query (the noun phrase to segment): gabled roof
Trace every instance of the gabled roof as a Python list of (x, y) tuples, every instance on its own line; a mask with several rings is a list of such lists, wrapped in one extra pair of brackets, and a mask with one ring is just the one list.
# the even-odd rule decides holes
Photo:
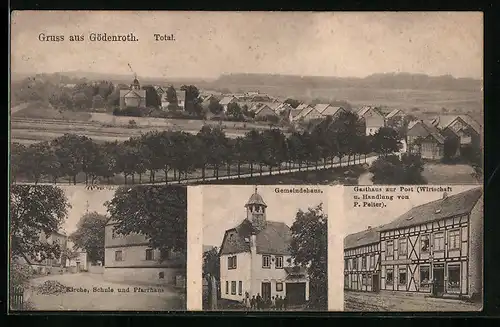
[(340, 111), (344, 110), (344, 108), (339, 106), (327, 106), (321, 113), (322, 115), (327, 116), (333, 116), (339, 112)]
[(365, 106), (361, 108), (357, 113), (360, 118), (364, 117), (369, 111), (371, 111), (382, 117), (384, 117), (384, 116), (378, 108), (370, 106)]
[(344, 238), (344, 250), (355, 248), (372, 244), (379, 242), (379, 232), (382, 226), (372, 228), (359, 232), (348, 235)]
[(316, 111), (317, 112), (321, 115), (321, 113), (314, 107), (306, 107), (306, 108), (302, 110), (298, 116), (295, 118), (300, 118), (305, 117), (311, 113), (312, 111)]
[(317, 104), (313, 107), (320, 113), (322, 113), (331, 105), (329, 104)]
[(439, 116), (438, 116), (432, 120), (433, 125), (434, 125), (440, 129), (444, 129), (449, 126), (458, 119), (462, 120), (465, 124), (469, 125), (476, 133), (480, 134), (482, 130), (482, 126), (476, 121), (471, 117), (468, 115), (441, 115)]
[(226, 105), (230, 103), (232, 103), (230, 102), (237, 99), (233, 96), (227, 96), (223, 97), (220, 101), (221, 106), (222, 105)]
[[(145, 90), (123, 90), (119, 93), (121, 93), (121, 97), (130, 98), (141, 98), (145, 97)], [(123, 92), (124, 91), (126, 92)]]
[(380, 228), (380, 231), (385, 231), (397, 229), (424, 224), (432, 221), (444, 219), (449, 217), (461, 215), (470, 213), (484, 192), (481, 187), (479, 187), (467, 191), (445, 197), (413, 208), (390, 223), (385, 225)]
[(401, 113), (402, 114), (404, 113), (399, 109), (395, 109), (393, 110), (388, 114), (387, 113), (386, 119), (389, 119), (396, 116), (397, 115)]
[(306, 108), (311, 107), (310, 105), (303, 103), (299, 104), (295, 109), (296, 110), (302, 110)]
[[(264, 254), (287, 255), (291, 254), (289, 248), (292, 237), (290, 228), (284, 222), (266, 221), (266, 227), (256, 234), (256, 253)], [(220, 254), (232, 254), (246, 252), (250, 252), (250, 240), (252, 232), (251, 224), (246, 218), (237, 227), (226, 231), (221, 249)], [(232, 231), (235, 231), (233, 239), (228, 239), (227, 234)]]
[(291, 115), (291, 119), (295, 119), (301, 112), (304, 109), (300, 109), (296, 108), (298, 109), (291, 109), (289, 112), (290, 117)]
[(414, 123), (410, 123), (408, 127), (408, 131), (410, 131), (417, 126), (417, 125), (422, 127), (425, 132), (425, 134), (419, 135), (417, 135), (423, 138), (430, 136), (435, 139), (438, 143), (443, 144), (444, 144), (445, 138), (435, 126), (428, 122), (422, 121), (417, 121)]

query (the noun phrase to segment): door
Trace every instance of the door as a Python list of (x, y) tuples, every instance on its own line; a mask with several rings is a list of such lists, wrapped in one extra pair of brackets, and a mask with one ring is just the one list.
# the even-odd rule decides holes
[(434, 267), (433, 272), (433, 295), (436, 296), (442, 296), (444, 293), (444, 267)]
[(262, 297), (264, 301), (270, 300), (271, 298), (271, 283), (269, 282), (262, 282), (261, 290), (262, 292)]
[(373, 276), (372, 274), (372, 291), (375, 292), (379, 292), (380, 286), (379, 286), (380, 281), (379, 276), (378, 274), (374, 274)]
[(78, 262), (76, 264), (76, 271), (79, 272), (81, 271), (81, 264), (82, 263)]
[(286, 295), (288, 304), (293, 305), (299, 305), (305, 303), (306, 299), (306, 283), (286, 283)]

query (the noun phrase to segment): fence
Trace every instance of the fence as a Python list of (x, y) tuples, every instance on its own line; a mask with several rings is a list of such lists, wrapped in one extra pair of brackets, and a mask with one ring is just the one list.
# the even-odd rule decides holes
[(12, 310), (23, 310), (24, 306), (24, 289), (21, 287), (16, 287), (11, 291), (10, 296), (10, 306)]

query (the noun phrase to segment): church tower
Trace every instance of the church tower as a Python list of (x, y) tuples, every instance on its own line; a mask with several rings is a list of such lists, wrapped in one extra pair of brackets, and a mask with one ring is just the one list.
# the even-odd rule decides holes
[(247, 219), (258, 232), (266, 227), (266, 210), (267, 206), (262, 197), (257, 191), (257, 187), (255, 187), (255, 191), (251, 196), (245, 206), (247, 213)]
[(135, 77), (130, 87), (131, 90), (140, 90), (141, 88), (140, 89), (140, 84), (136, 76)]

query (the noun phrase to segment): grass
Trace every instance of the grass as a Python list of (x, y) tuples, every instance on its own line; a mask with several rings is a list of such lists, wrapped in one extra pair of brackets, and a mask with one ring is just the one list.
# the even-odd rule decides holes
[(424, 170), (422, 174), (428, 183), (433, 184), (481, 184), (473, 175), (474, 170), (470, 165), (462, 164), (448, 164), (428, 162), (424, 166)]

